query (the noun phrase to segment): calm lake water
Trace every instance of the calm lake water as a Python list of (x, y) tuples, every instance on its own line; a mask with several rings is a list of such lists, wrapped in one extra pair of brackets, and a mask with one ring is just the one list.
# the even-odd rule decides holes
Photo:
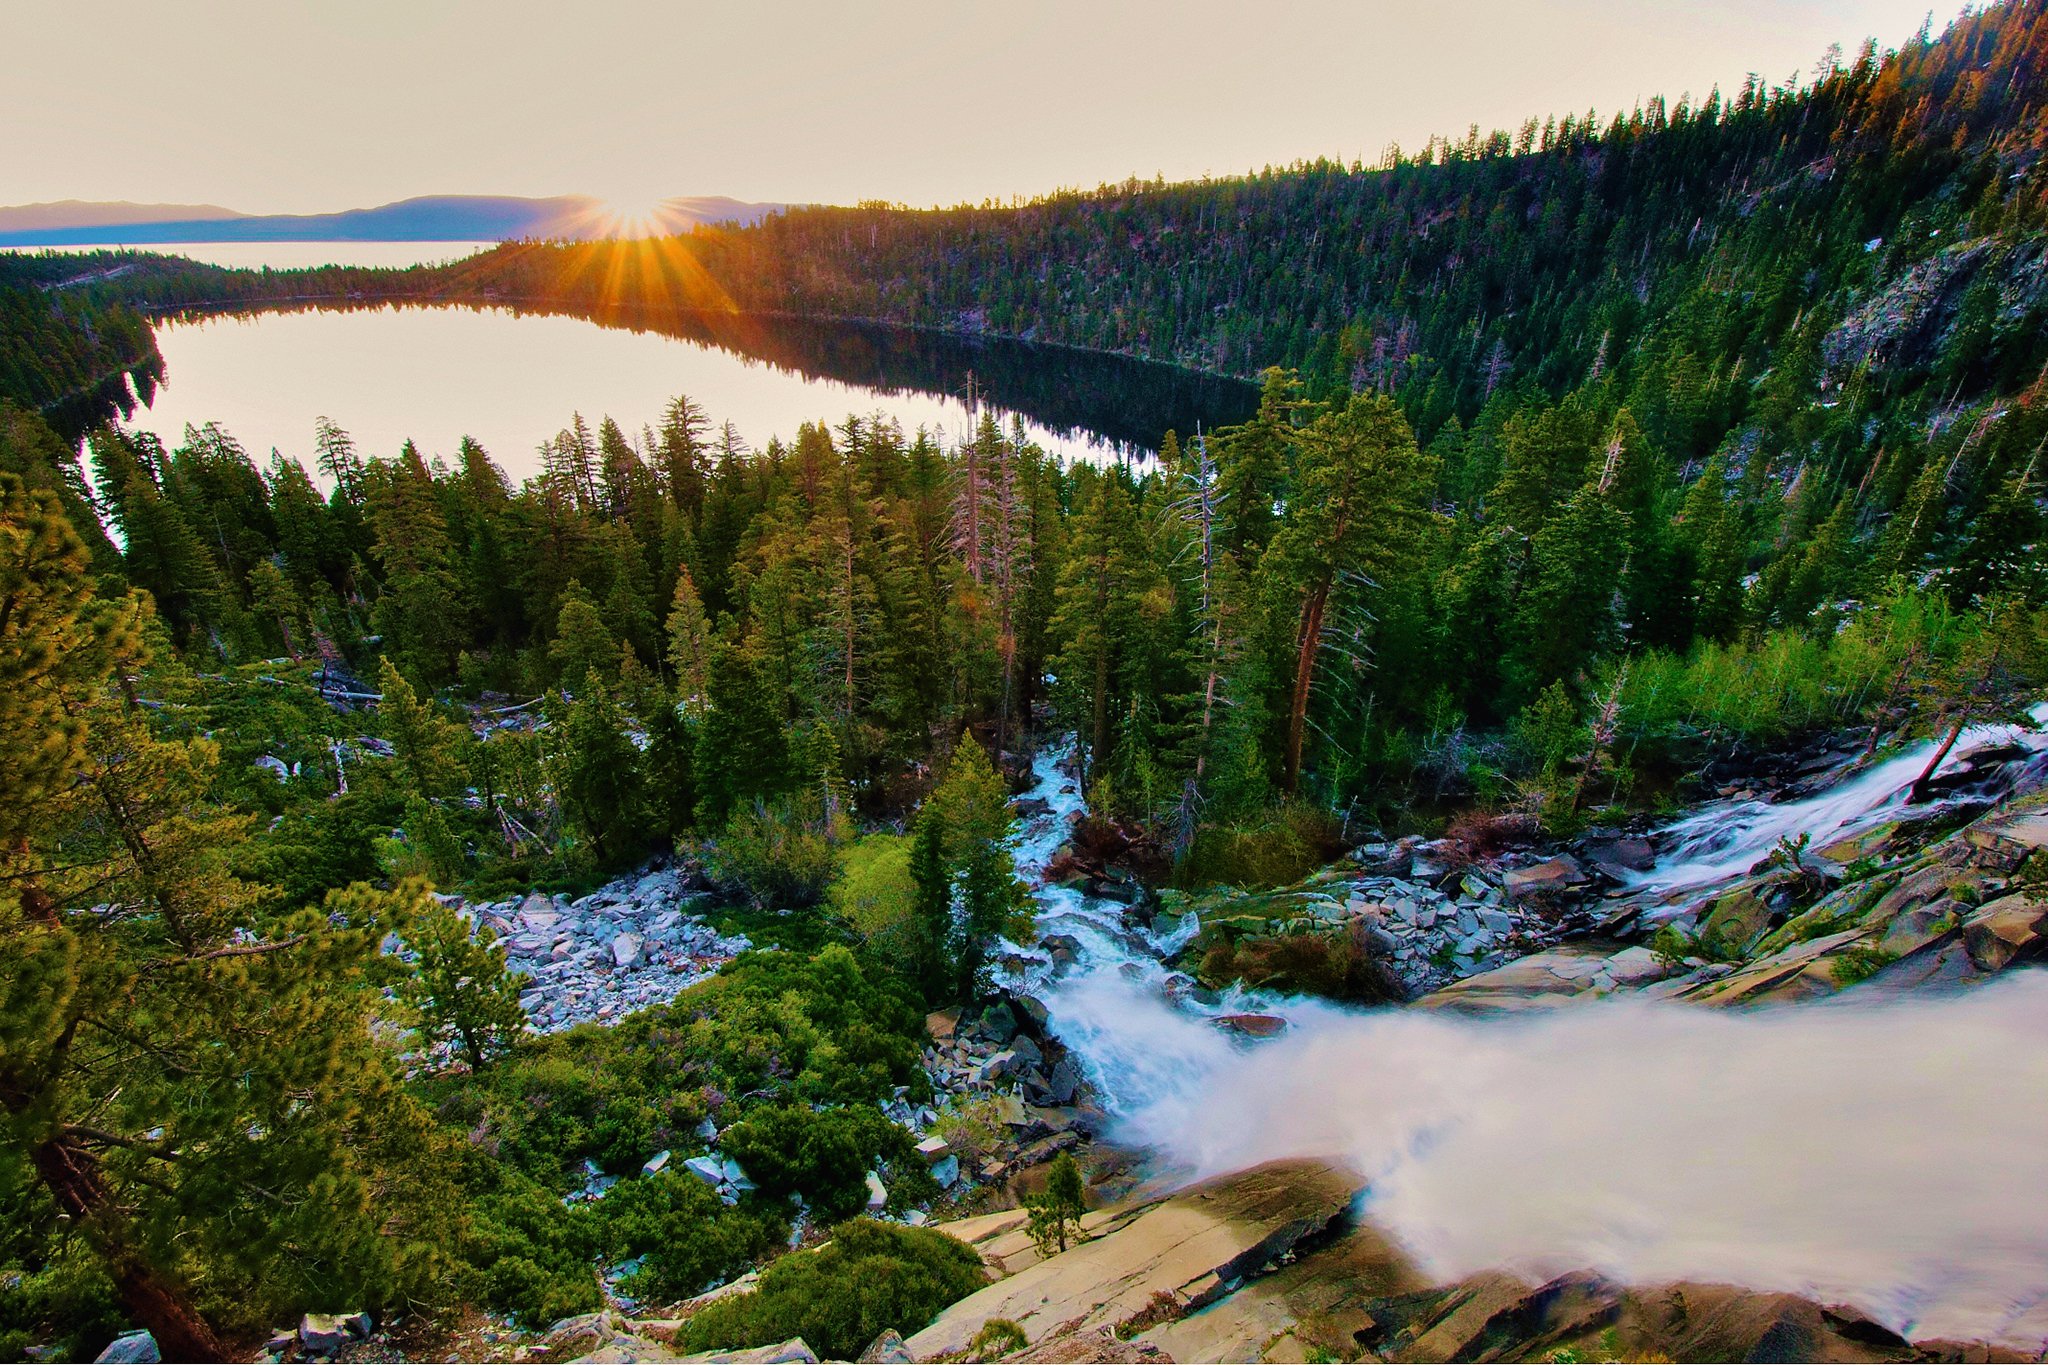
[[(604, 322), (511, 307), (394, 307), (375, 304), (164, 319), (157, 328), (168, 381), (131, 423), (177, 445), (187, 425), (217, 421), (260, 461), (273, 449), (310, 464), (315, 420), (326, 416), (352, 435), (364, 451), (389, 456), (411, 438), (428, 457), (453, 455), (463, 435), (478, 440), (516, 481), (539, 471), (538, 448), (580, 413), (593, 426), (609, 415), (630, 435), (657, 422), (670, 399), (687, 394), (719, 425), (729, 420), (751, 448), (793, 439), (799, 423), (883, 415), (911, 434), (921, 427), (955, 440), (972, 427), (968, 395), (1003, 418), (1022, 417), (1031, 440), (1070, 459), (1136, 458), (1152, 451), (1168, 428), (1184, 433), (1245, 421), (1257, 404), (1254, 386), (1126, 358), (1010, 341), (955, 337), (870, 324), (679, 314), (613, 316)], [(442, 259), (473, 244), (428, 243), (223, 243), (221, 264), (287, 267), (334, 263), (401, 265)]]

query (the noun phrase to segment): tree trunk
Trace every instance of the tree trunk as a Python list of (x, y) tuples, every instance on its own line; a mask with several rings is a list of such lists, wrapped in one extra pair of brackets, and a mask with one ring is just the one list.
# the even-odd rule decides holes
[(33, 1153), (34, 1164), (60, 1209), (78, 1222), (94, 1244), (130, 1318), (150, 1331), (164, 1361), (218, 1361), (226, 1359), (225, 1347), (184, 1297), (151, 1268), (129, 1244), (125, 1219), (104, 1185), (94, 1155), (58, 1137), (40, 1144)]
[(1909, 795), (1909, 802), (1918, 804), (1928, 799), (1927, 786), (1935, 772), (1957, 741), (1965, 726), (1966, 714), (1958, 714), (1947, 736), (1912, 785)]
[(1290, 709), (1283, 781), (1284, 789), (1290, 794), (1296, 791), (1298, 784), (1307, 708), (1312, 691), (1322, 626), (1331, 584), (1327, 578), (1312, 587), (1304, 603), (1296, 672)]

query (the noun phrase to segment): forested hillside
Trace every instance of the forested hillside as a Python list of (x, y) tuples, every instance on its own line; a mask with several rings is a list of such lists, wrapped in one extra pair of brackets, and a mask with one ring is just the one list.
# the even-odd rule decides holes
[[(831, 1219), (862, 1207), (867, 1170), (889, 1169), (897, 1210), (930, 1195), (923, 1165), (883, 1106), (926, 1098), (921, 1009), (974, 1001), (1029, 918), (1004, 840), (1026, 753), (1047, 736), (1075, 732), (1089, 855), (1157, 884), (1267, 886), (1299, 879), (1369, 829), (1425, 833), (1469, 813), (1555, 834), (1696, 794), (1730, 753), (1848, 728), (1868, 748), (2009, 715), (2048, 678), (2041, 458), (2048, 436), (2043, 119), (2048, 4), (1992, 8), (1898, 54), (1829, 65), (1814, 82), (1444, 144), (1373, 170), (1317, 166), (1204, 185), (1126, 187), (1012, 208), (799, 210), (749, 230), (639, 244), (506, 247), (466, 266), (416, 271), (233, 272), (139, 256), (0, 259), (8, 318), (0, 410), (0, 1254), (0, 1343), (101, 1343), (125, 1319), (198, 1359), (309, 1306), (431, 1313), (477, 1303), (538, 1323), (600, 1302), (592, 1262), (634, 1264), (643, 1291), (678, 1299), (784, 1246), (798, 1209)], [(663, 307), (853, 315), (1115, 348), (1263, 378), (1263, 402), (1241, 426), (1165, 435), (1157, 462), (1063, 465), (990, 417), (959, 444), (836, 413), (754, 450), (689, 397), (656, 414), (566, 415), (538, 476), (515, 487), (485, 449), (367, 451), (323, 421), (311, 463), (259, 461), (216, 425), (167, 443), (61, 401), (152, 354), (131, 310), (379, 299), (524, 302), (612, 319)], [(537, 889), (580, 893), (661, 857), (763, 946), (664, 1006), (537, 1039), (504, 953), (425, 886), (487, 902)], [(704, 1123), (762, 1180), (728, 1199), (653, 1158), (705, 1149)]]

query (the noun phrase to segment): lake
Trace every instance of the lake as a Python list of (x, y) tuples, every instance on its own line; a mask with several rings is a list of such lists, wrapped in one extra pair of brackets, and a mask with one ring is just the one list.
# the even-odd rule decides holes
[[(187, 425), (217, 421), (260, 461), (272, 449), (310, 464), (315, 420), (325, 416), (350, 433), (365, 452), (390, 456), (409, 438), (428, 456), (453, 456), (462, 436), (474, 437), (516, 481), (539, 471), (538, 448), (580, 413), (593, 426), (609, 415), (630, 435), (657, 421), (671, 398), (687, 394), (719, 425), (729, 420), (751, 448), (792, 441), (799, 423), (881, 414), (913, 433), (921, 427), (955, 440), (973, 425), (969, 402), (1021, 419), (1031, 440), (1070, 459), (1130, 458), (1151, 453), (1168, 428), (1186, 434), (1246, 420), (1256, 407), (1257, 389), (1246, 383), (1122, 357), (992, 338), (964, 337), (875, 324), (675, 312), (613, 314), (602, 320), (513, 307), (390, 306), (364, 303), (167, 317), (156, 328), (167, 376), (151, 407), (138, 408), (131, 423), (177, 445)], [(327, 264), (405, 265), (445, 259), (477, 243), (234, 243), (177, 249), (227, 253), (217, 263), (282, 268)]]

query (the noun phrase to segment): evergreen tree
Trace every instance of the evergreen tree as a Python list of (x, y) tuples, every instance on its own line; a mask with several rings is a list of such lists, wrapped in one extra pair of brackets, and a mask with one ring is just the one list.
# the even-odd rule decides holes
[(397, 759), (409, 788), (427, 798), (441, 798), (459, 794), (467, 782), (464, 750), (469, 740), (462, 728), (436, 714), (431, 702), (424, 702), (388, 657), (380, 661), (379, 683), (380, 689), (379, 713), (385, 733), (397, 751)]
[(474, 1073), (516, 1044), (526, 1029), (526, 1016), (518, 997), (532, 983), (527, 975), (506, 970), (506, 952), (488, 926), (472, 925), (461, 911), (428, 895), (426, 886), (416, 882), (403, 884), (395, 894), (406, 902), (406, 926), (400, 937), (415, 959), (413, 972), (401, 981), (397, 994), (415, 1018), (414, 1035), (424, 1049), (451, 1044)]

